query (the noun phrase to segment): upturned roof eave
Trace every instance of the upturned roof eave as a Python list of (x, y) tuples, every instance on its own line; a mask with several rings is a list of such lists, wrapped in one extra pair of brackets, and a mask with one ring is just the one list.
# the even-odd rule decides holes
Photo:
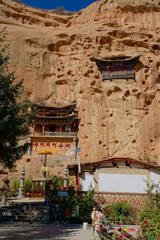
[(36, 120), (35, 121), (40, 119), (44, 119), (57, 120), (73, 119), (77, 118), (77, 115), (76, 114), (69, 114), (71, 115), (63, 116), (54, 117), (52, 116), (36, 116)]
[(125, 58), (127, 59), (107, 59), (99, 58), (95, 57), (95, 61), (98, 61), (106, 63), (119, 62), (127, 62), (135, 60), (138, 60), (139, 59), (141, 55), (137, 55), (139, 56), (131, 57), (126, 58), (128, 57)]
[(55, 106), (53, 103), (53, 106), (42, 105), (35, 103), (34, 102), (33, 107), (36, 107), (40, 109), (46, 108), (47, 109), (53, 110), (53, 109), (57, 110), (64, 109), (74, 109), (74, 108), (76, 105), (76, 103), (73, 103), (68, 105), (60, 106)]
[[(105, 163), (116, 161), (128, 161), (136, 163), (156, 169), (160, 169), (160, 166), (151, 164), (144, 162), (134, 159), (128, 158), (113, 158), (109, 159), (106, 159), (99, 161), (85, 163), (81, 163), (81, 166), (98, 166)], [(73, 168), (79, 165), (77, 164), (72, 164), (67, 166), (69, 167), (67, 168)]]

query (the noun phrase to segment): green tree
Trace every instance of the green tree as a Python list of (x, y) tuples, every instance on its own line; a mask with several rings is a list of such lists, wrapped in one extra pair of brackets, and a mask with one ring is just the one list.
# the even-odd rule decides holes
[(84, 197), (80, 202), (80, 215), (83, 216), (85, 222), (86, 221), (90, 221), (91, 214), (93, 209), (94, 206), (95, 208), (95, 203), (93, 198), (94, 196), (94, 188), (92, 186), (92, 184), (91, 184), (88, 191), (87, 190), (87, 194)]
[(0, 31), (0, 163), (9, 168), (12, 169), (16, 161), (22, 158), (26, 151), (28, 147), (28, 143), (26, 142), (20, 145), (19, 142), (19, 138), (24, 135), (28, 134), (29, 129), (28, 128), (29, 124), (31, 123), (35, 116), (35, 110), (28, 110), (31, 106), (31, 102), (27, 100), (21, 102), (21, 98), (23, 91), (23, 80), (17, 82), (13, 72), (9, 71), (9, 60), (10, 58), (7, 50), (9, 46), (5, 44), (6, 36), (6, 30), (5, 28)]

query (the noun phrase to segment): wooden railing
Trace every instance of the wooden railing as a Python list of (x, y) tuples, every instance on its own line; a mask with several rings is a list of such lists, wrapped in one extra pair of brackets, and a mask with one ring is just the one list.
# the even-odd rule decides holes
[[(148, 194), (142, 193), (123, 193), (105, 192), (95, 192), (94, 195), (94, 199), (97, 204), (102, 205), (109, 205), (118, 201), (126, 201), (132, 205), (133, 207), (140, 208), (142, 207), (145, 199), (147, 195)], [(79, 191), (78, 193), (79, 197), (84, 197), (87, 193), (88, 192)]]
[(69, 136), (74, 137), (76, 136), (76, 132), (53, 132), (45, 131), (43, 135), (43, 132), (38, 132), (32, 133), (32, 135), (39, 136), (52, 136), (55, 137), (53, 136), (64, 137), (71, 137)]

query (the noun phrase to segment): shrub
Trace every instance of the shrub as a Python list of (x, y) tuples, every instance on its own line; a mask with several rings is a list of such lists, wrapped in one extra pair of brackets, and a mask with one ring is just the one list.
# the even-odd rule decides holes
[(159, 208), (160, 210), (160, 194), (159, 190), (160, 188), (159, 184), (156, 184), (152, 182), (151, 185), (148, 185), (148, 189), (146, 190), (147, 194), (147, 197), (144, 203), (144, 207), (142, 208), (146, 209), (150, 209)]
[(32, 182), (31, 178), (26, 178), (24, 183), (25, 189), (25, 195), (27, 193), (31, 193)]
[(103, 208), (103, 213), (112, 223), (112, 221), (116, 223), (120, 223), (131, 224), (134, 222), (135, 218), (134, 214), (132, 213), (135, 212), (133, 209), (127, 201), (123, 201), (125, 202), (117, 202), (113, 204), (107, 206)]
[(154, 239), (158, 239), (160, 236), (160, 214), (159, 209), (152, 210), (150, 209), (142, 210), (138, 217), (138, 221), (142, 223), (141, 224), (142, 233), (149, 235)]
[(77, 201), (75, 196), (76, 190), (75, 192), (75, 187), (73, 186), (69, 186), (68, 192), (68, 196), (64, 198), (63, 197), (62, 206), (65, 213), (66, 209), (68, 209), (69, 213), (72, 214), (75, 209), (77, 205)]
[[(21, 180), (14, 179), (12, 185), (11, 189), (11, 193), (10, 196), (17, 197), (19, 191), (20, 181)], [(29, 192), (30, 194), (31, 192), (32, 180), (30, 178), (26, 178), (24, 183), (25, 189), (25, 194)]]
[[(56, 191), (62, 190), (63, 189), (64, 181), (63, 177), (59, 176), (54, 176), (52, 182), (51, 187), (50, 185), (50, 189), (54, 189)], [(70, 177), (68, 177), (68, 186), (69, 186), (72, 180), (72, 178)]]
[(54, 176), (53, 180), (52, 181), (52, 188), (57, 191), (64, 189), (63, 188), (63, 181), (64, 183), (63, 177), (59, 176)]
[(34, 188), (34, 190), (33, 188), (34, 193), (41, 193), (42, 191), (42, 186), (38, 183)]
[(141, 229), (144, 235), (148, 235), (154, 239), (159, 239), (160, 235), (160, 200), (159, 185), (152, 182), (150, 186), (148, 184), (147, 197), (147, 198), (144, 204), (144, 206), (142, 210), (139, 214), (137, 219), (141, 224)]
[(19, 191), (20, 181), (21, 180), (14, 179), (12, 185), (11, 189), (11, 193), (10, 196), (13, 197), (17, 197)]
[(82, 200), (81, 199), (79, 206), (80, 204), (80, 217), (81, 215), (84, 219), (84, 221), (86, 221), (91, 222), (91, 218), (90, 218), (92, 210), (95, 204), (94, 203), (93, 197), (94, 195), (94, 190), (92, 186), (93, 185), (91, 185), (87, 193)]

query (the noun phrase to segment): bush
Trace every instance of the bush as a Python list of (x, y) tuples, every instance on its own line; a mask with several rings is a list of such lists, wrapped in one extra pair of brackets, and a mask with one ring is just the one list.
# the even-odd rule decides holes
[(92, 185), (91, 185), (87, 193), (82, 200), (81, 199), (79, 204), (80, 208), (80, 217), (81, 215), (84, 219), (84, 221), (92, 222), (91, 221), (91, 213), (94, 206), (95, 205), (94, 202), (93, 198), (94, 194), (94, 189), (92, 187)]
[(14, 179), (13, 184), (12, 182), (11, 193), (9, 196), (10, 197), (17, 197), (18, 195), (20, 183), (20, 180)]
[(52, 188), (57, 191), (64, 189), (63, 188), (63, 181), (64, 183), (63, 177), (59, 176), (54, 176), (53, 180), (52, 181)]
[(133, 213), (134, 212), (133, 209), (127, 201), (123, 201), (125, 202), (117, 202), (113, 204), (107, 206), (103, 208), (103, 213), (111, 222), (118, 223), (129, 224), (133, 224), (135, 217)]
[[(50, 185), (50, 189), (54, 189), (56, 191), (63, 190), (64, 182), (64, 181), (63, 177), (59, 176), (54, 176), (52, 182), (51, 187)], [(70, 177), (68, 177), (68, 186), (71, 184), (72, 178)]]
[[(14, 179), (13, 184), (12, 182), (11, 193), (9, 196), (12, 197), (17, 197), (18, 195), (20, 183), (20, 180)], [(31, 193), (32, 180), (30, 178), (26, 178), (24, 183), (25, 189), (25, 194), (27, 193)]]
[[(64, 214), (67, 220), (71, 223), (82, 223), (85, 221), (91, 222), (91, 214), (94, 204), (93, 198), (94, 194), (94, 190), (91, 186), (84, 198), (80, 199), (78, 197), (76, 194), (75, 188), (72, 184), (69, 188), (67, 197), (63, 198), (62, 202), (62, 206)], [(79, 214), (76, 214), (76, 208), (77, 206), (79, 210), (78, 209)]]
[(139, 214), (137, 218), (137, 219), (141, 224), (141, 229), (144, 235), (148, 235), (154, 239), (159, 239), (160, 237), (160, 200), (159, 185), (152, 182), (150, 186), (148, 184), (147, 197), (147, 198), (144, 204), (144, 206), (142, 210)]
[(70, 215), (72, 215), (78, 204), (78, 200), (75, 195), (76, 195), (75, 187), (71, 185), (70, 187), (69, 185), (68, 196), (64, 198), (63, 198), (62, 202), (62, 206), (64, 213), (65, 216), (66, 214), (66, 209)]
[(149, 209), (145, 209), (141, 211), (138, 217), (138, 221), (141, 222), (141, 227), (143, 235), (144, 234), (150, 235), (153, 239), (159, 239), (160, 235), (160, 213), (159, 209), (155, 209), (153, 210)]
[(26, 178), (24, 183), (25, 189), (25, 195), (27, 193), (31, 193), (32, 182), (31, 178)]
[(43, 189), (42, 190), (42, 186), (38, 183), (39, 184), (35, 185), (34, 190), (33, 188), (34, 193), (41, 193)]
[(145, 201), (144, 206), (143, 208), (146, 209), (152, 209), (156, 208), (154, 209), (159, 208), (160, 210), (160, 191), (159, 193), (160, 185), (158, 184), (154, 184), (152, 181), (151, 185), (148, 185), (148, 188), (146, 192), (147, 192), (147, 197)]

